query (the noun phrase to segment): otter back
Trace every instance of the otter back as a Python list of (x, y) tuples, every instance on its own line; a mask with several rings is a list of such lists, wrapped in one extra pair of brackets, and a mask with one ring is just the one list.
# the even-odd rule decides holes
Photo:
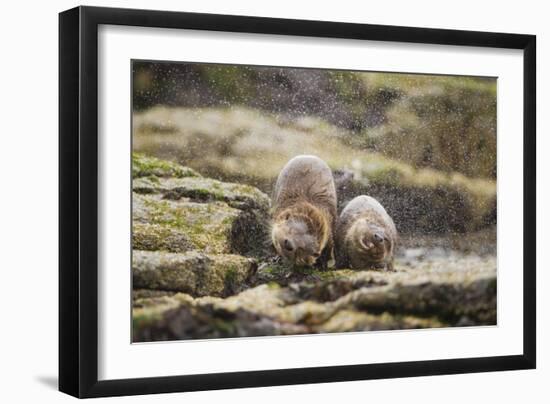
[(316, 156), (303, 155), (295, 157), (288, 162), (279, 174), (275, 187), (273, 197), (273, 205), (275, 212), (288, 207), (300, 201), (306, 201), (314, 205), (324, 209), (335, 219), (337, 214), (336, 210), (337, 196), (333, 178), (331, 170), (325, 162)]

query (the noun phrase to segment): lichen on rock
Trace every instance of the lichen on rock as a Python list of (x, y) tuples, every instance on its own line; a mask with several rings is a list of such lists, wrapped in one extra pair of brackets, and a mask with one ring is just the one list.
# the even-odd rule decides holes
[(162, 177), (174, 177), (178, 178), (189, 177), (200, 177), (200, 174), (191, 168), (182, 166), (176, 163), (145, 155), (140, 153), (134, 152), (132, 155), (132, 177), (136, 178), (153, 176)]
[(195, 201), (206, 202), (221, 201), (237, 209), (261, 209), (265, 210), (269, 209), (269, 197), (257, 189), (248, 185), (221, 182), (213, 179), (200, 177), (168, 178), (161, 178), (141, 177), (133, 180), (133, 188), (134, 192), (144, 194), (161, 194), (165, 199), (176, 200), (183, 198), (188, 198)]
[(132, 258), (132, 271), (133, 287), (172, 291), (184, 292), (194, 296), (224, 296), (232, 294), (243, 288), (256, 269), (254, 260), (237, 255), (225, 254), (207, 254), (195, 251), (191, 251), (184, 253), (177, 253), (140, 251), (134, 250)]
[[(175, 252), (187, 251), (192, 249), (217, 254), (230, 253), (239, 249), (233, 246), (231, 239), (231, 230), (241, 211), (233, 208), (222, 202), (211, 203), (207, 204), (194, 202), (184, 199), (175, 201), (162, 199), (160, 195), (148, 195), (134, 194), (133, 201), (133, 220), (136, 230), (133, 234), (134, 249), (157, 250), (165, 250)], [(182, 244), (178, 245), (177, 240), (182, 240)]]
[(163, 250), (173, 252), (183, 252), (191, 250), (195, 248), (196, 244), (192, 242), (187, 232), (174, 228), (158, 224), (134, 222), (132, 229), (132, 248), (138, 250), (150, 250), (148, 251)]

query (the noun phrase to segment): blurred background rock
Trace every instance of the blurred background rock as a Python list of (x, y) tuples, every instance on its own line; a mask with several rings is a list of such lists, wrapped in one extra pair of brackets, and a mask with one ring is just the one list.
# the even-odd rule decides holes
[(431, 167), (446, 171), (457, 171), (469, 176), (494, 178), (496, 174), (496, 79), (488, 78), (338, 71), (306, 69), (167, 63), (134, 62), (134, 106), (137, 111), (159, 105), (193, 107), (230, 107), (238, 105), (285, 116), (291, 119), (313, 116), (350, 132), (350, 141), (356, 146), (381, 152), (419, 167)]

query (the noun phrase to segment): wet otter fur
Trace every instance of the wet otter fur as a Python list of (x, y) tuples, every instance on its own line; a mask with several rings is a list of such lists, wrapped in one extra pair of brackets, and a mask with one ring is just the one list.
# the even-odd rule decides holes
[(293, 158), (284, 166), (278, 177), (273, 194), (272, 229), (271, 234), (272, 243), (278, 255), (295, 265), (302, 266), (318, 266), (325, 268), (334, 264), (334, 233), (337, 217), (337, 200), (334, 182), (331, 170), (325, 162), (316, 156), (302, 155)]
[(379, 268), (385, 268), (393, 271), (393, 260), (398, 236), (395, 224), (382, 205), (376, 199), (362, 194), (350, 201), (341, 212), (338, 222), (336, 235), (337, 261), (338, 268), (350, 267), (354, 269)]

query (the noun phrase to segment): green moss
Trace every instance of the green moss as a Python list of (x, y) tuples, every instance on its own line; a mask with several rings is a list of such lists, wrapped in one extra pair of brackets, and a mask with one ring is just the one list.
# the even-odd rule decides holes
[(196, 177), (201, 176), (194, 170), (166, 160), (162, 160), (154, 157), (147, 156), (141, 153), (134, 152), (132, 155), (132, 178), (147, 177), (153, 180), (155, 177), (174, 177), (178, 178), (189, 177)]
[(214, 179), (201, 177), (187, 178), (171, 178), (143, 177), (133, 180), (133, 191), (141, 194), (154, 193), (162, 194), (167, 199), (174, 200), (178, 200), (182, 198), (188, 198), (202, 202), (222, 201), (233, 207), (240, 209), (257, 209), (268, 210), (270, 203), (269, 197), (257, 189), (248, 185), (243, 185), (236, 183), (232, 183), (222, 182)]
[(346, 272), (341, 270), (324, 270), (312, 267), (303, 267), (291, 266), (285, 263), (280, 262), (278, 263), (272, 263), (268, 265), (264, 265), (257, 271), (256, 280), (256, 284), (267, 284), (286, 285), (290, 283), (308, 281), (316, 282), (326, 280), (336, 279), (343, 276), (348, 276), (353, 274), (353, 271)]
[(157, 234), (171, 234), (174, 230), (182, 234), (194, 248), (214, 253), (227, 253), (231, 251), (231, 229), (235, 220), (239, 215), (239, 211), (221, 202), (207, 204), (193, 203), (184, 203), (150, 197), (138, 194), (134, 194), (135, 203), (142, 204), (144, 208), (144, 212), (141, 217), (139, 211), (134, 211), (134, 220), (143, 220), (149, 224), (164, 227), (164, 231), (159, 230)]
[(163, 319), (165, 313), (172, 309), (179, 307), (182, 303), (177, 300), (167, 296), (166, 297), (143, 299), (141, 303), (133, 306), (132, 313), (132, 324), (134, 335), (144, 329)]
[(228, 320), (224, 320), (219, 318), (213, 318), (210, 324), (213, 329), (218, 331), (223, 336), (229, 336), (234, 335), (236, 330), (236, 326), (234, 322)]
[(244, 285), (239, 281), (241, 281), (239, 273), (236, 267), (230, 265), (225, 272), (224, 281), (226, 294), (232, 294), (241, 289)]
[(154, 184), (160, 184), (160, 181), (158, 177), (154, 175), (150, 175), (146, 177), (147, 180)]
[[(245, 286), (248, 278), (255, 267), (255, 263), (244, 257), (231, 254), (207, 254), (196, 251), (190, 251), (183, 253), (175, 253), (155, 251), (134, 251), (132, 258), (133, 287), (180, 292), (193, 296), (227, 296), (233, 294)], [(186, 301), (177, 297), (166, 298), (168, 303), (178, 304)]]
[(185, 232), (179, 231), (175, 228), (167, 226), (151, 223), (134, 223), (132, 229), (132, 248), (138, 250), (146, 250), (151, 251), (158, 250), (162, 250), (174, 252), (182, 252), (187, 251), (195, 247), (193, 243), (190, 242), (189, 237)]

